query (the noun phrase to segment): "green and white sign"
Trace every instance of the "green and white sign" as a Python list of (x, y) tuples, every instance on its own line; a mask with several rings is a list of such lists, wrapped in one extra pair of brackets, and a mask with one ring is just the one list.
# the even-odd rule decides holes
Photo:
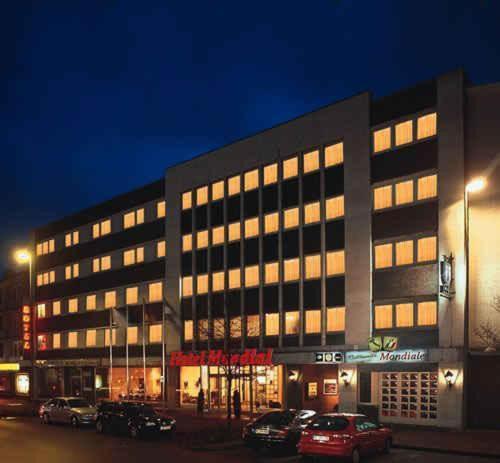
[(412, 363), (427, 362), (429, 357), (427, 349), (408, 349), (404, 350), (396, 350), (391, 352), (385, 351), (371, 352), (373, 351), (349, 351), (345, 353), (345, 362), (348, 363)]

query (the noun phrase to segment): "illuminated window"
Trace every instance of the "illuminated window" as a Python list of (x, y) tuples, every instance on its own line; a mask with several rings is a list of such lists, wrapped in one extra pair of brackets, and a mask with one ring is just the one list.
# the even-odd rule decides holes
[(208, 277), (207, 273), (202, 275), (198, 275), (197, 278), (197, 293), (200, 294), (206, 294), (208, 291)]
[(157, 212), (157, 218), (162, 218), (166, 216), (166, 202), (164, 201), (159, 201), (156, 206)]
[(187, 252), (192, 250), (192, 236), (191, 234), (187, 234), (182, 236), (182, 250), (183, 252)]
[(320, 204), (321, 203), (318, 202), (314, 203), (308, 204), (304, 206), (304, 223), (307, 224), (318, 222), (319, 222), (321, 218), (320, 209)]
[(108, 270), (111, 268), (111, 256), (105, 256), (98, 258), (94, 258), (93, 261), (92, 266), (93, 272), (98, 272)]
[(321, 255), (313, 255), (311, 256), (305, 256), (305, 278), (308, 279), (321, 278)]
[(336, 251), (328, 252), (326, 256), (327, 261), (326, 262), (326, 271), (328, 276), (344, 274), (345, 272), (345, 263), (344, 250), (339, 250), (341, 251)]
[(409, 181), (400, 182), (395, 185), (395, 201), (396, 205), (406, 204), (414, 201), (413, 186), (413, 180), (407, 180)]
[(74, 332), (70, 332), (69, 331), (67, 340), (68, 342), (68, 348), (76, 348), (78, 345), (78, 333), (73, 331)]
[(89, 311), (96, 310), (96, 295), (94, 294), (90, 295), (87, 295), (86, 298), (86, 310)]
[(127, 327), (127, 343), (130, 344), (137, 344), (138, 342), (138, 327), (136, 326), (131, 326)]
[(429, 326), (437, 324), (437, 305), (436, 301), (430, 301), (426, 302), (422, 302), (418, 303), (417, 314), (418, 326)]
[(259, 187), (259, 173), (258, 169), (256, 169), (251, 171), (244, 174), (244, 187), (245, 191), (249, 191), (255, 189)]
[(193, 192), (189, 191), (182, 194), (182, 209), (185, 210), (190, 209), (192, 206), (192, 193)]
[(379, 187), (374, 189), (374, 209), (376, 210), (386, 208), (392, 206), (392, 185), (386, 185), (388, 186)]
[(223, 179), (222, 181), (219, 181), (212, 184), (212, 201), (218, 200), (223, 198), (225, 193), (224, 183)]
[(437, 117), (436, 113), (432, 113), (418, 118), (417, 123), (417, 139), (421, 139), (429, 137), (436, 135), (437, 131)]
[(206, 319), (200, 319), (202, 320), (198, 320), (198, 336), (200, 341), (205, 341), (208, 339), (209, 329), (208, 320)]
[[(110, 330), (109, 328), (105, 330), (105, 346), (109, 346), (110, 344)], [(112, 344), (115, 345), (116, 345), (117, 339), (117, 329), (115, 328), (113, 328), (111, 332), (112, 334)]]
[(280, 213), (276, 212), (275, 213), (271, 213), (264, 216), (264, 233), (267, 234), (277, 232), (279, 229), (279, 214)]
[(321, 333), (321, 310), (305, 310), (305, 334), (314, 334)]
[(207, 203), (208, 201), (208, 186), (204, 186), (199, 188), (196, 190), (196, 202), (197, 206), (203, 205)]
[(138, 287), (136, 286), (134, 287), (130, 287), (126, 288), (125, 298), (126, 300), (126, 304), (137, 304), (138, 302)]
[(37, 279), (36, 282), (37, 286), (40, 286), (50, 284), (55, 282), (55, 271), (50, 271), (42, 273), (41, 273), (37, 275)]
[(79, 276), (79, 265), (79, 263), (72, 264), (65, 267), (65, 279), (69, 279), (76, 278)]
[(36, 246), (36, 255), (38, 256), (43, 254), (43, 248), (42, 243), (38, 243)]
[(266, 313), (265, 316), (265, 335), (268, 336), (278, 336), (279, 334), (279, 314), (277, 313)]
[(208, 231), (206, 230), (202, 230), (204, 231), (199, 231), (197, 234), (197, 248), (200, 249), (206, 248), (208, 245)]
[(260, 335), (260, 319), (259, 315), (247, 315), (246, 320), (247, 320), (247, 324), (246, 329), (247, 337), (256, 337)]
[(286, 179), (294, 177), (298, 175), (298, 157), (294, 157), (283, 161), (283, 179)]
[(193, 292), (193, 279), (191, 276), (187, 276), (182, 278), (182, 295), (183, 297), (187, 297), (192, 296)]
[(74, 232), (67, 233), (65, 236), (65, 246), (68, 247), (75, 245), (79, 243), (79, 231), (72, 231)]
[(395, 250), (396, 250), (396, 265), (403, 265), (412, 264), (414, 260), (414, 253), (413, 240), (406, 240), (408, 241), (397, 242)]
[(94, 329), (88, 329), (86, 332), (86, 347), (92, 347), (96, 346), (97, 331)]
[(332, 145), (326, 146), (325, 149), (325, 167), (328, 167), (341, 164), (343, 163), (343, 142)]
[(139, 247), (139, 248), (127, 250), (123, 252), (123, 265), (126, 266), (131, 265), (145, 261), (144, 260), (144, 249), (143, 247)]
[(267, 185), (272, 184), (277, 182), (278, 174), (278, 167), (277, 163), (275, 163), (264, 167), (264, 185)]
[(298, 335), (300, 330), (300, 320), (299, 311), (292, 311), (288, 312), (285, 312), (285, 335)]
[(391, 146), (391, 129), (392, 128), (388, 127), (383, 129), (375, 131), (373, 134), (373, 149), (374, 153), (375, 153), (389, 149)]
[(393, 246), (392, 242), (387, 244), (377, 245), (375, 247), (375, 268), (378, 269), (390, 267), (393, 265)]
[(393, 324), (393, 309), (392, 305), (376, 305), (375, 308), (375, 329), (379, 329), (392, 328)]
[(108, 234), (111, 233), (111, 221), (112, 220), (109, 219), (102, 221), (93, 225), (92, 228), (92, 234), (93, 238), (97, 238)]
[(284, 228), (286, 229), (298, 226), (299, 224), (299, 212), (298, 208), (292, 208), (284, 211)]
[(300, 268), (299, 261), (298, 257), (293, 259), (289, 259), (284, 261), (284, 281), (289, 281), (298, 280), (300, 277)]
[(436, 260), (437, 248), (437, 241), (435, 236), (431, 236), (433, 237), (429, 237), (418, 239), (417, 251), (418, 257), (418, 262), (423, 262), (432, 261)]
[(107, 291), (109, 292), (105, 292), (104, 299), (104, 305), (105, 309), (116, 308), (117, 304), (116, 299), (116, 291)]
[(409, 120), (395, 125), (395, 145), (397, 146), (413, 142), (413, 120)]
[(265, 264), (264, 270), (265, 276), (265, 284), (269, 284), (278, 283), (279, 281), (279, 263), (277, 262), (272, 262), (274, 263), (269, 263)]
[(225, 335), (226, 330), (225, 327), (225, 322), (223, 318), (217, 318), (213, 320), (213, 337), (216, 339), (223, 339)]
[(218, 226), (220, 227), (213, 228), (212, 231), (212, 244), (215, 245), (219, 244), (224, 243), (225, 239), (225, 230), (224, 226)]
[(123, 217), (123, 228), (126, 229), (144, 223), (144, 208), (142, 208), (126, 213)]
[(249, 219), (245, 220), (244, 224), (245, 230), (245, 238), (249, 238), (260, 235), (259, 234), (259, 217)]
[(59, 301), (53, 301), (52, 306), (52, 315), (55, 316), (60, 315), (61, 313), (61, 302)]
[(156, 248), (156, 252), (157, 258), (165, 257), (166, 253), (166, 245), (165, 241), (159, 241), (161, 242), (157, 242)]
[(260, 266), (256, 265), (254, 266), (250, 266), (245, 268), (245, 285), (246, 287), (250, 287), (259, 285), (259, 267)]
[(335, 307), (333, 308), (327, 308), (327, 331), (332, 332), (345, 331), (345, 307)]
[(162, 325), (160, 324), (149, 325), (149, 343), (158, 343), (162, 342)]
[(231, 243), (231, 241), (239, 240), (241, 235), (241, 229), (239, 221), (228, 225), (228, 239)]
[(339, 196), (332, 198), (326, 199), (325, 203), (326, 213), (326, 219), (328, 220), (338, 218), (344, 216), (344, 196)]
[(73, 298), (68, 300), (68, 312), (70, 313), (74, 313), (78, 312), (78, 300), (77, 298)]
[(54, 252), (55, 250), (55, 239), (51, 239), (37, 244), (36, 249), (36, 254), (39, 255), (43, 255)]
[(155, 302), (162, 301), (163, 297), (163, 286), (162, 282), (156, 282), (152, 283), (149, 283), (148, 288), (148, 298), (149, 302)]
[(237, 269), (233, 269), (229, 270), (228, 275), (229, 285), (229, 289), (232, 289), (239, 288), (241, 284), (241, 280), (240, 269), (236, 268)]
[(224, 272), (217, 272), (212, 274), (212, 290), (215, 291), (223, 291), (225, 287), (225, 285)]
[(185, 320), (184, 323), (184, 340), (185, 342), (189, 342), (193, 340), (193, 336), (194, 332), (193, 327), (193, 321), (191, 320)]
[(46, 306), (43, 302), (42, 304), (37, 304), (37, 318), (45, 318), (46, 314)]
[(240, 176), (238, 175), (228, 179), (228, 195), (231, 196), (240, 193), (241, 188), (241, 184)]
[(303, 172), (306, 173), (314, 171), (319, 169), (319, 151), (316, 150), (308, 153), (304, 154), (303, 159)]
[(59, 349), (61, 346), (61, 334), (59, 333), (53, 333), (52, 338), (52, 348), (55, 349)]
[(418, 191), (417, 196), (418, 200), (422, 200), (430, 198), (433, 198), (437, 196), (437, 176), (436, 174), (428, 176), (422, 177), (418, 179), (417, 188)]
[(413, 314), (413, 303), (403, 303), (401, 304), (396, 304), (396, 327), (411, 327), (414, 325)]
[(238, 317), (234, 317), (230, 319), (229, 324), (229, 332), (230, 338), (235, 339), (241, 338), (242, 334), (242, 325), (241, 318), (239, 315)]

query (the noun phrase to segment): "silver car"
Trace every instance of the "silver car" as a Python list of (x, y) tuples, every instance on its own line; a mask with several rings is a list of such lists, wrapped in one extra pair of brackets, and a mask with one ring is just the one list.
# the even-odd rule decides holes
[(74, 427), (87, 424), (94, 425), (97, 413), (96, 407), (90, 405), (86, 399), (79, 397), (57, 397), (46, 402), (39, 408), (39, 416), (44, 424), (59, 423), (63, 423), (70, 424)]

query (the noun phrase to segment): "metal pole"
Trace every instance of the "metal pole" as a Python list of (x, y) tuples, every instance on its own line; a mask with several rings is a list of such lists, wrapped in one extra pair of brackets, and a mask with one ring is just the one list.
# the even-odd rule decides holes
[(28, 286), (29, 292), (29, 298), (30, 312), (32, 315), (32, 324), (33, 338), (31, 342), (33, 347), (32, 352), (32, 375), (33, 379), (32, 390), (31, 394), (34, 401), (38, 399), (38, 374), (36, 364), (38, 347), (37, 330), (38, 314), (34, 302), (32, 280), (32, 263), (33, 255), (32, 251), (29, 255), (28, 263), (29, 273), (29, 282)]
[(146, 400), (147, 393), (146, 380), (146, 354), (145, 333), (145, 301), (143, 298), (142, 311), (142, 331), (143, 363), (143, 370), (144, 392), (144, 399)]
[(166, 407), (166, 382), (165, 349), (165, 340), (166, 336), (165, 321), (166, 301), (163, 301), (162, 308), (162, 329), (161, 333), (162, 339), (161, 337), (162, 353), (162, 380), (161, 384), (162, 388), (162, 395), (163, 409), (167, 408)]
[(127, 400), (129, 399), (130, 395), (129, 371), (129, 342), (128, 335), (129, 317), (128, 304), (126, 304), (126, 357), (126, 384)]
[(109, 373), (108, 377), (109, 387), (109, 398), (112, 399), (112, 395), (113, 373), (113, 319), (112, 308), (110, 308), (110, 316), (109, 339), (110, 348), (109, 359), (110, 363), (109, 368)]
[(465, 290), (464, 311), (463, 362), (463, 382), (462, 386), (463, 390), (462, 407), (462, 428), (467, 428), (467, 400), (468, 372), (469, 340), (469, 195), (466, 187), (465, 186), (464, 197), (464, 242), (465, 264)]

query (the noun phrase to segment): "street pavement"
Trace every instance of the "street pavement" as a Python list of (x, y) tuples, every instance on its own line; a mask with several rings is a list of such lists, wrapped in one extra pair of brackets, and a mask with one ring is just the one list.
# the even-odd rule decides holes
[[(220, 463), (222, 459), (227, 463), (299, 463), (299, 458), (295, 456), (278, 456), (264, 452), (257, 454), (240, 446), (233, 447), (226, 449), (194, 452), (179, 447), (175, 440), (154, 439), (137, 441), (125, 436), (99, 435), (92, 429), (75, 429), (61, 425), (43, 425), (35, 418), (20, 418), (0, 419), (0, 462), (5, 463), (86, 463), (91, 462), (120, 463), (175, 460), (176, 463), (198, 463), (201, 459), (205, 463)], [(492, 459), (398, 449), (394, 449), (390, 455), (384, 455), (367, 458), (366, 462), (377, 463), (402, 462), (417, 463), (487, 463), (498, 462), (498, 459)]]

